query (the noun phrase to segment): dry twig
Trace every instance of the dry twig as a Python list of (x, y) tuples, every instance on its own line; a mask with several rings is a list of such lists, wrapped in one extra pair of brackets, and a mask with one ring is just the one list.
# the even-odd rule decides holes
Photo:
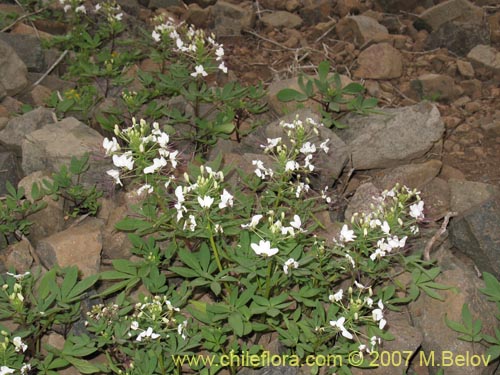
[(425, 248), (423, 253), (423, 257), (425, 261), (430, 261), (430, 253), (434, 244), (443, 234), (446, 231), (450, 218), (457, 215), (459, 213), (455, 212), (448, 212), (444, 218), (443, 222), (440, 228), (428, 242)]

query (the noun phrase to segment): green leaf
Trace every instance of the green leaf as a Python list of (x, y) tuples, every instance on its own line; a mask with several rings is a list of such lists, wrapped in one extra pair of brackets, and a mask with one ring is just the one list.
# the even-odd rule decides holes
[(149, 229), (152, 227), (152, 224), (142, 219), (128, 217), (123, 219), (115, 224), (116, 229), (123, 231), (139, 231)]
[(228, 321), (229, 324), (234, 331), (236, 335), (240, 337), (244, 335), (244, 329), (243, 318), (241, 314), (236, 312), (235, 312), (229, 316)]
[(283, 102), (296, 101), (300, 102), (304, 101), (308, 99), (308, 96), (294, 89), (286, 88), (278, 92), (277, 96), (278, 100), (282, 101)]
[(226, 134), (230, 134), (234, 131), (235, 127), (235, 124), (232, 122), (225, 122), (227, 123), (217, 124), (215, 125), (214, 130), (215, 132), (220, 133)]
[(80, 298), (80, 296), (96, 283), (99, 279), (99, 275), (95, 274), (97, 275), (93, 275), (89, 276), (78, 283), (72, 290), (67, 297), (71, 300), (76, 298)]
[(318, 65), (318, 77), (320, 81), (326, 81), (330, 68), (330, 64), (328, 61), (324, 60)]
[(358, 83), (352, 82), (345, 86), (342, 90), (344, 94), (355, 94), (360, 93), (364, 91), (364, 86)]
[(80, 373), (85, 374), (90, 374), (97, 373), (102, 371), (102, 368), (100, 368), (96, 366), (88, 361), (70, 356), (64, 356), (64, 360), (65, 359), (79, 371)]
[(492, 346), (487, 349), (486, 354), (488, 360), (488, 364), (500, 357), (500, 345), (494, 345), (496, 346)]

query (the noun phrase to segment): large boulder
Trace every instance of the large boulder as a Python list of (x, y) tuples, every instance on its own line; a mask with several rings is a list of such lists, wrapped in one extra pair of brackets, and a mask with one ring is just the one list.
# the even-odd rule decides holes
[(474, 23), (482, 23), (484, 14), (483, 10), (479, 7), (476, 6), (467, 0), (448, 0), (432, 7), (423, 12), (419, 17), (431, 30), (438, 30), (441, 26), (447, 22), (454, 21)]
[(346, 143), (352, 156), (353, 168), (360, 170), (395, 167), (420, 158), (435, 146), (439, 146), (444, 130), (444, 126), (438, 110), (434, 104), (423, 102), (416, 105), (394, 109), (383, 110), (382, 114), (374, 114), (363, 116), (350, 114), (343, 121), (347, 128), (335, 132)]
[(12, 96), (21, 92), (28, 84), (27, 75), (28, 71), (24, 63), (15, 52), (13, 48), (6, 43), (0, 40), (0, 92), (4, 91), (7, 95)]
[(359, 67), (355, 72), (356, 77), (371, 79), (389, 79), (402, 77), (403, 69), (403, 59), (401, 53), (396, 49), (387, 43), (379, 43), (373, 45), (362, 51), (359, 55), (357, 60)]
[(81, 182), (85, 184), (94, 185), (92, 184), (104, 185), (106, 180), (106, 171), (112, 168), (110, 158), (104, 158), (104, 151), (102, 147), (103, 137), (96, 131), (74, 118), (67, 118), (58, 122), (47, 125), (40, 129), (30, 133), (25, 138), (22, 143), (22, 168), (26, 174), (41, 170), (46, 170), (54, 172), (58, 171), (62, 165), (69, 165), (72, 157), (81, 157), (86, 154), (90, 154), (90, 167), (82, 177)]
[(377, 40), (376, 38), (384, 37), (388, 35), (388, 31), (386, 27), (378, 23), (374, 18), (361, 15), (359, 16), (348, 16), (343, 18), (336, 26), (336, 33), (340, 39), (351, 42), (357, 46), (361, 46), (372, 40)]
[(30, 72), (42, 72), (46, 69), (46, 65), (44, 53), (40, 39), (34, 35), (23, 35), (8, 33), (0, 33), (0, 39), (11, 46)]

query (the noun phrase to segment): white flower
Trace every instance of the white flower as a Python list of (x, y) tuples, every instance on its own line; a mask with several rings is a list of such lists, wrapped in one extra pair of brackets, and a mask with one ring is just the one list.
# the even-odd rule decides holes
[(214, 200), (215, 199), (209, 196), (204, 196), (203, 198), (199, 197), (197, 198), (199, 205), (203, 208), (208, 208), (213, 204)]
[(362, 284), (355, 280), (354, 283), (357, 288), (362, 289), (369, 289), (366, 287)]
[(193, 215), (189, 215), (188, 219), (184, 224), (184, 230), (189, 224), (189, 230), (191, 231), (195, 231), (197, 224), (194, 216)]
[(86, 10), (84, 5), (81, 5), (75, 8), (75, 12), (79, 13), (83, 13), (86, 14)]
[(185, 329), (187, 325), (187, 320), (186, 320), (182, 323), (178, 324), (177, 329), (178, 334), (184, 339), (186, 339), (187, 335), (186, 337)]
[(373, 310), (372, 313), (372, 315), (373, 321), (378, 322), (379, 322), (379, 329), (383, 329), (385, 326), (387, 322), (384, 318), (383, 312), (384, 306), (382, 300), (379, 300), (378, 303), (378, 308)]
[(29, 363), (27, 364), (23, 364), (20, 370), (21, 374), (22, 375), (27, 375), (31, 369), (31, 365)]
[(410, 226), (410, 230), (413, 235), (415, 235), (419, 233), (419, 229), (418, 226), (414, 225), (412, 226)]
[(267, 138), (267, 145), (262, 145), (259, 147), (264, 148), (264, 152), (267, 152), (271, 150), (277, 146), (281, 141), (283, 139), (280, 137), (276, 137), (278, 138)]
[(220, 197), (221, 201), (219, 204), (219, 208), (222, 209), (229, 206), (232, 207), (233, 205), (233, 196), (225, 189), (224, 188), (223, 192)]
[(407, 236), (405, 236), (401, 239), (400, 239), (396, 236), (392, 236), (394, 237), (388, 238), (388, 245), (392, 248), (403, 248), (405, 245), (407, 238)]
[(171, 152), (169, 154), (169, 159), (171, 163), (173, 168), (177, 168), (176, 167), (178, 163), (177, 160), (177, 156), (179, 151), (175, 150), (177, 151)]
[(374, 253), (373, 252), (370, 256), (370, 259), (373, 261), (375, 261), (375, 259), (383, 257), (386, 255), (386, 252), (382, 250), (379, 248), (377, 248)]
[(343, 296), (343, 289), (340, 289), (339, 291), (334, 294), (329, 296), (329, 300), (332, 302), (338, 302), (342, 300)]
[(115, 183), (120, 185), (123, 186), (123, 185), (120, 179), (120, 171), (118, 170), (109, 170), (105, 173), (112, 177), (115, 181)]
[(220, 46), (220, 47), (216, 49), (215, 53), (217, 57), (216, 60), (219, 61), (221, 60), (224, 55), (224, 50), (222, 46)]
[(263, 215), (254, 215), (251, 219), (250, 223), (248, 224), (242, 224), (241, 227), (244, 228), (248, 228), (252, 229), (255, 228), (260, 221), (262, 219)]
[(133, 169), (134, 161), (132, 154), (129, 150), (127, 152), (121, 155), (122, 156), (114, 155), (113, 156), (113, 163), (116, 167), (121, 168), (128, 168), (126, 169), (131, 170)]
[(296, 269), (299, 267), (299, 263), (292, 258), (290, 258), (285, 262), (283, 266), (283, 270), (286, 275), (288, 275), (289, 271), (289, 268), (292, 267)]
[(143, 171), (145, 174), (149, 174), (153, 173), (157, 170), (158, 170), (167, 165), (167, 162), (164, 157), (159, 157), (161, 158), (154, 158), (153, 160), (153, 164), (145, 168), (144, 169)]
[(381, 343), (381, 339), (376, 336), (372, 336), (370, 339), (370, 343), (372, 348), (373, 350), (373, 348), (377, 343), (379, 344)]
[(139, 323), (136, 321), (132, 321), (130, 328), (130, 329), (134, 330), (138, 330), (139, 328)]
[(174, 193), (177, 198), (178, 203), (182, 203), (186, 200), (185, 199), (182, 186), (177, 186)]
[[(67, 4), (68, 5), (64, 5), (63, 9), (66, 14), (70, 9), (71, 11), (71, 5)], [(1, 372), (0, 372), (0, 375), (3, 373)]]
[(365, 302), (368, 307), (372, 307), (373, 303), (373, 299), (369, 297), (365, 297), (364, 300), (364, 304)]
[(123, 13), (119, 13), (115, 15), (114, 14), (114, 19), (117, 21), (121, 21), (123, 17)]
[(290, 160), (286, 162), (285, 167), (285, 171), (292, 171), (297, 170), (300, 166), (297, 162), (293, 160)]
[(354, 260), (350, 254), (346, 253), (345, 256), (350, 262), (351, 263), (353, 268), (356, 268), (356, 265)]
[(96, 4), (95, 8), (95, 12), (97, 12), (102, 8), (100, 4), (98, 4), (100, 3)]
[(410, 206), (410, 216), (418, 220), (424, 218), (423, 212), (424, 206), (424, 201), (419, 201), (419, 202), (414, 204)]
[(149, 326), (147, 330), (142, 332), (137, 336), (136, 341), (141, 341), (145, 338), (147, 338), (156, 339), (160, 337), (160, 335), (156, 333), (154, 333), (152, 328), (150, 327)]
[(387, 221), (384, 221), (382, 225), (381, 224), (381, 229), (385, 234), (389, 234), (390, 230), (390, 227)]
[(225, 73), (227, 74), (228, 70), (228, 69), (225, 65), (224, 61), (223, 61), (219, 64), (218, 69), (219, 69)]
[(26, 273), (20, 274), (15, 274), (10, 272), (6, 272), (6, 274), (10, 276), (15, 278), (16, 280), (20, 280), (29, 275), (30, 275), (30, 272), (28, 271), (24, 272)]
[(163, 132), (160, 132), (159, 136), (157, 136), (156, 141), (159, 145), (162, 148), (166, 148), (169, 142), (169, 135)]
[(369, 223), (370, 228), (373, 229), (377, 226), (381, 226), (382, 224), (380, 220), (378, 219), (371, 219)]
[(203, 66), (204, 65), (198, 65), (196, 66), (195, 67), (195, 72), (191, 73), (192, 78), (193, 77), (197, 77), (198, 75), (202, 75), (204, 77), (208, 75)]
[(160, 42), (161, 40), (161, 34), (159, 33), (155, 30), (152, 33), (152, 37), (156, 42)]
[(316, 152), (316, 146), (313, 144), (309, 142), (305, 142), (302, 146), (299, 151), (304, 154), (311, 154)]
[(323, 153), (328, 153), (329, 151), (329, 147), (327, 145), (330, 140), (331, 139), (328, 139), (326, 140), (319, 145), (319, 148), (323, 151), (325, 152)]
[(311, 154), (310, 154), (306, 156), (304, 160), (304, 168), (306, 168), (310, 170), (312, 172), (315, 168), (315, 166), (309, 162), (312, 160), (313, 155)]
[(269, 257), (270, 257), (278, 253), (278, 248), (271, 248), (271, 245), (270, 241), (260, 240), (258, 245), (254, 243), (251, 244), (251, 247), (254, 252), (258, 255), (265, 255)]
[(0, 369), (0, 375), (12, 374), (16, 371), (15, 370), (10, 368), (6, 366), (1, 366)]
[(151, 194), (154, 190), (152, 186), (148, 184), (144, 184), (144, 185), (140, 187), (137, 191), (137, 195), (141, 196), (143, 192), (146, 191), (147, 191), (147, 193)]
[(340, 241), (343, 242), (353, 242), (356, 237), (353, 230), (349, 230), (347, 224), (344, 224), (341, 231), (340, 236)]
[(13, 338), (13, 341), (12, 341), (15, 347), (15, 351), (18, 352), (20, 351), (25, 352), (28, 347), (24, 342), (23, 344), (21, 337), (17, 336)]
[(302, 228), (301, 227), (301, 220), (299, 216), (298, 215), (294, 215), (293, 220), (290, 224), (293, 228), (298, 229)]
[(342, 317), (335, 321), (335, 320), (330, 321), (330, 324), (331, 326), (339, 329), (344, 337), (345, 337), (352, 340), (353, 339), (353, 335), (344, 327), (345, 317)]
[(103, 143), (103, 147), (106, 151), (106, 155), (108, 155), (112, 154), (112, 153), (120, 150), (120, 147), (115, 137), (111, 137), (113, 138), (110, 140), (108, 138), (104, 138)]

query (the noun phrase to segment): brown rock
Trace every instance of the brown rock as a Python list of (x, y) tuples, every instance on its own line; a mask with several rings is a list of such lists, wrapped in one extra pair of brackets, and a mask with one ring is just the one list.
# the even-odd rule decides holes
[[(450, 189), (452, 189), (452, 185), (450, 182), (451, 179), (460, 180), (465, 180), (465, 175), (459, 170), (451, 166), (444, 164), (441, 169), (441, 171), (439, 175), (439, 177), (449, 182), (450, 188)], [(451, 195), (450, 208), (453, 212), (453, 191), (451, 190)]]
[(359, 67), (355, 72), (355, 77), (375, 79), (387, 79), (398, 78), (402, 75), (403, 69), (403, 61), (401, 53), (393, 47), (387, 43), (379, 43), (369, 47), (360, 53), (357, 60)]
[(454, 99), (460, 96), (461, 90), (450, 76), (439, 74), (429, 74), (421, 75), (418, 79), (411, 82), (411, 87), (421, 99), (449, 101)]
[(375, 179), (374, 184), (383, 190), (390, 189), (394, 187), (397, 183), (413, 188), (420, 189), (438, 175), (442, 166), (442, 161), (435, 159), (433, 159), (423, 163), (403, 165), (392, 169), (383, 171), (383, 176)]
[(470, 62), (461, 60), (457, 60), (457, 67), (459, 72), (463, 77), (468, 78), (473, 78), (474, 76), (474, 70), (472, 65)]
[(482, 23), (484, 14), (482, 9), (478, 7), (466, 0), (448, 0), (432, 7), (428, 9), (418, 17), (430, 26), (432, 30), (437, 30), (442, 25), (450, 21), (456, 21), (474, 23)]
[(50, 89), (46, 87), (41, 85), (36, 85), (32, 90), (30, 94), (31, 100), (31, 102), (36, 106), (42, 106), (46, 105), (47, 101), (50, 97), (52, 93)]
[(335, 3), (330, 0), (307, 0), (302, 2), (302, 7), (299, 11), (299, 15), (303, 20), (305, 25), (311, 26), (316, 24), (320, 22), (326, 22), (331, 19), (331, 15), (333, 11), (333, 4)]
[(351, 219), (355, 213), (363, 214), (367, 214), (373, 211), (371, 206), (378, 204), (375, 198), (379, 196), (382, 190), (378, 188), (372, 183), (368, 182), (359, 186), (355, 193), (351, 199), (347, 208), (344, 214), (346, 221), (351, 221)]
[(31, 266), (33, 262), (33, 258), (31, 254), (34, 250), (31, 244), (28, 239), (22, 239), (22, 240), (9, 246), (4, 250), (0, 254), (0, 261), (2, 261), (7, 269), (14, 269), (16, 273), (24, 273), (30, 270)]
[(275, 11), (277, 12), (268, 13), (262, 16), (261, 20), (264, 25), (268, 27), (275, 28), (298, 28), (302, 25), (303, 21), (298, 15), (285, 11)]
[(359, 14), (361, 10), (363, 10), (365, 6), (366, 5), (362, 4), (360, 0), (338, 0), (336, 4), (335, 11), (340, 17), (344, 17), (349, 14)]
[(425, 186), (422, 190), (422, 198), (425, 202), (425, 216), (434, 221), (441, 219), (450, 211), (450, 189), (448, 183), (444, 180), (440, 178), (435, 178), (427, 184)]
[(474, 100), (478, 99), (482, 97), (482, 83), (480, 80), (476, 79), (473, 79), (469, 80), (465, 80), (461, 82), (460, 81), (460, 86), (464, 89), (464, 94), (468, 96), (472, 99)]
[(495, 48), (485, 45), (478, 45), (471, 50), (467, 56), (467, 57), (472, 63), (475, 66), (483, 68), (493, 73), (498, 81), (500, 78), (500, 53)]
[(46, 268), (51, 268), (57, 264), (62, 267), (77, 265), (83, 277), (86, 277), (98, 273), (101, 259), (103, 221), (95, 218), (88, 218), (78, 225), (55, 234), (40, 241), (36, 247), (36, 251), (39, 257)]
[(339, 21), (336, 27), (336, 32), (340, 39), (354, 43), (357, 46), (361, 46), (377, 37), (381, 34), (385, 35), (389, 34), (387, 28), (378, 23), (376, 20), (370, 17), (362, 16), (348, 16)]
[(18, 23), (11, 31), (12, 34), (25, 35), (32, 35), (44, 40), (48, 40), (52, 38), (52, 35), (34, 28), (23, 23)]
[(479, 182), (460, 180), (454, 178), (449, 180), (450, 192), (450, 209), (455, 212), (462, 214), (472, 208), (478, 206), (487, 201), (487, 200), (500, 193), (500, 189), (496, 186)]

